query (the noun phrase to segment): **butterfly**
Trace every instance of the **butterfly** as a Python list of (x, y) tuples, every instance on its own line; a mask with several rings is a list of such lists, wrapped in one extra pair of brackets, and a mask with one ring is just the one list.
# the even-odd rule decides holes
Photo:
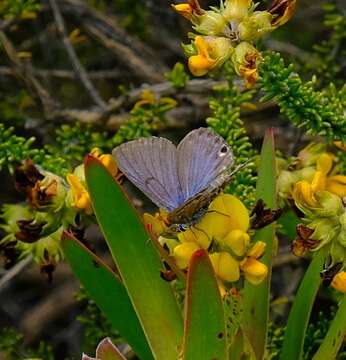
[(234, 158), (231, 148), (223, 138), (210, 129), (206, 128), (201, 128), (190, 131), (182, 140), (177, 147), (168, 139), (160, 137), (154, 137), (142, 138), (125, 143), (113, 149), (113, 155), (121, 172), (153, 202), (159, 207), (167, 211), (167, 221), (169, 226), (177, 231), (184, 231), (189, 226), (197, 223), (207, 209), (211, 202), (228, 183), (234, 174), (231, 170), (234, 164)]

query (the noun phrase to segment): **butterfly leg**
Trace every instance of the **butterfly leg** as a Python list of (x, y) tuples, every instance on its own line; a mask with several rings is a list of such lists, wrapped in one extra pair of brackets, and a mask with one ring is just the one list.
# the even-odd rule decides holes
[(198, 231), (202, 232), (208, 239), (209, 241), (210, 239), (210, 238), (208, 234), (202, 229), (198, 228), (196, 225), (192, 225), (190, 228), (192, 232), (196, 239), (197, 239), (197, 237), (193, 229), (194, 228)]
[(207, 213), (215, 213), (228, 217), (230, 216), (226, 214), (216, 210), (207, 210), (206, 214)]

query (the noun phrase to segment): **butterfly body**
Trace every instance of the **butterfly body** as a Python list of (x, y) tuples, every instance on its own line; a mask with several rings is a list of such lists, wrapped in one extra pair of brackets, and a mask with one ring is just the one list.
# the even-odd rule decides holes
[(231, 169), (234, 162), (232, 151), (224, 139), (208, 128), (200, 128), (190, 132), (176, 148), (168, 139), (155, 137), (138, 139), (121, 145), (113, 150), (113, 154), (121, 171), (158, 206), (168, 212), (167, 221), (169, 226), (178, 231), (184, 231), (189, 226), (197, 223), (206, 211), (211, 202), (231, 179), (233, 173)]

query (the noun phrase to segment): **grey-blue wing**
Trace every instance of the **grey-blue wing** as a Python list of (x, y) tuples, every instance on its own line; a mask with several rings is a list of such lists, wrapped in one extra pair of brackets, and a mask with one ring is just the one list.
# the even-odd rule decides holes
[(232, 151), (230, 147), (224, 139), (212, 130), (207, 128), (200, 128), (190, 132), (180, 143), (177, 149), (178, 169), (178, 175), (185, 201), (198, 193), (212, 184), (217, 177), (234, 164), (234, 159)]
[(178, 207), (182, 204), (183, 198), (178, 176), (177, 171), (177, 150), (173, 143), (165, 138), (153, 137), (143, 138), (125, 143), (117, 147), (112, 151), (119, 168), (131, 182), (135, 185), (160, 208), (170, 211)]

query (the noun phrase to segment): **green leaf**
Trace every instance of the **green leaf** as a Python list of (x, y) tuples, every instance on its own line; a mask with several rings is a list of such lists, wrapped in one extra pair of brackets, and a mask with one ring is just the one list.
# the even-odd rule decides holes
[(96, 217), (104, 235), (128, 293), (149, 343), (155, 359), (177, 359), (183, 335), (183, 326), (181, 314), (174, 295), (169, 283), (160, 278), (161, 261), (138, 215), (120, 186), (97, 158), (90, 156), (86, 158), (85, 167), (86, 179)]
[(188, 272), (187, 285), (187, 293), (185, 301), (185, 320), (183, 354), (183, 360), (197, 360), (226, 359), (226, 330), (223, 304), (215, 275), (206, 250), (198, 250), (192, 256)]
[(346, 295), (343, 295), (339, 308), (333, 320), (325, 338), (322, 343), (316, 354), (314, 355), (313, 360), (336, 359), (337, 354), (345, 338), (346, 334)]
[(69, 233), (65, 232), (63, 235), (62, 244), (65, 255), (74, 273), (79, 279), (81, 283), (89, 295), (95, 302), (111, 324), (128, 342), (135, 352), (139, 355), (141, 359), (153, 359), (150, 349), (134, 309), (127, 293), (120, 279), (111, 269), (89, 250)]
[(305, 335), (309, 320), (313, 304), (321, 282), (320, 273), (323, 268), (324, 260), (324, 255), (321, 251), (315, 255), (308, 268), (302, 280), (289, 315), (287, 327), (286, 326), (284, 341), (280, 359), (282, 360), (301, 359), (303, 354), (303, 348)]
[[(268, 276), (260, 285), (255, 286), (246, 281), (244, 291), (244, 313), (243, 317), (244, 331), (254, 350), (257, 359), (263, 358), (266, 345), (269, 310), (271, 271), (272, 267), (274, 231), (274, 223), (256, 231), (252, 241), (262, 241), (266, 243), (266, 250), (264, 255), (261, 260), (268, 268)], [(276, 185), (275, 160), (274, 137), (273, 130), (269, 129), (265, 135), (261, 153), (258, 177), (256, 188), (256, 198), (264, 201), (267, 207), (271, 208), (275, 208), (276, 204)]]

